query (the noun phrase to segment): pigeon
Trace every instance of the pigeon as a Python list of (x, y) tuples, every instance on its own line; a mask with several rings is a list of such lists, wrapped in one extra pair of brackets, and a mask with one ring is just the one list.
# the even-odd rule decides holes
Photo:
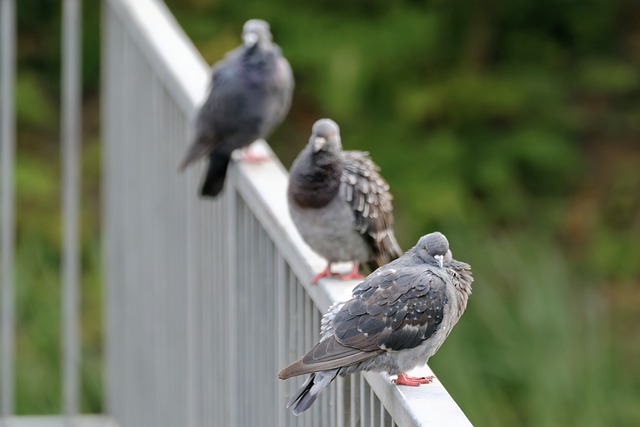
[(393, 262), (379, 268), (353, 289), (350, 301), (334, 303), (323, 317), (321, 324), (321, 340), (298, 360), (280, 371), (279, 378), (284, 379), (310, 373), (308, 378), (286, 404), (296, 416), (311, 407), (319, 394), (338, 375), (342, 376), (362, 371), (386, 372), (391, 375), (396, 375), (395, 384), (414, 386), (431, 382), (432, 377), (410, 377), (406, 372), (427, 361), (440, 347), (466, 308), (473, 280), (469, 264), (453, 260), (446, 237), (437, 231), (421, 237), (415, 246)]
[[(220, 61), (213, 66), (209, 95), (198, 113), (195, 125), (195, 139), (181, 165), (181, 171), (198, 158), (209, 155), (209, 167), (201, 189), (201, 196), (216, 197), (222, 190), (231, 154), (235, 149), (247, 147), (258, 138), (266, 138), (285, 117), (290, 107), (294, 85), (293, 75), (289, 63), (282, 55), (279, 46), (273, 43), (269, 24), (263, 20), (251, 19), (244, 24), (242, 37), (243, 44), (230, 52)], [(243, 158), (248, 161), (258, 161), (266, 158), (253, 155), (246, 149)]]
[(288, 189), (289, 212), (302, 237), (310, 247), (328, 261), (326, 268), (311, 279), (314, 284), (322, 277), (331, 276), (331, 263), (352, 261), (353, 265), (351, 272), (338, 276), (343, 280), (364, 278), (357, 272), (360, 262), (368, 262), (372, 271), (403, 254), (393, 233), (392, 197), (388, 185), (379, 173), (379, 168), (369, 157), (368, 153), (359, 151), (343, 151), (338, 124), (329, 119), (321, 119), (314, 123), (308, 145), (299, 153), (291, 168)]

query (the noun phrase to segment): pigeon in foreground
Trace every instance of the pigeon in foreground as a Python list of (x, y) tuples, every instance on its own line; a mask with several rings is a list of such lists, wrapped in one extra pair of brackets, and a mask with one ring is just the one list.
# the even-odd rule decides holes
[[(209, 167), (201, 189), (201, 195), (215, 197), (222, 190), (231, 154), (235, 149), (246, 147), (257, 139), (267, 137), (271, 132), (285, 117), (289, 110), (294, 86), (293, 76), (289, 63), (282, 55), (280, 49), (272, 40), (269, 24), (263, 20), (251, 19), (244, 24), (242, 37), (243, 44), (227, 54), (225, 58), (213, 66), (210, 92), (197, 117), (195, 139), (181, 165), (181, 170), (200, 157), (209, 155)], [(265, 160), (245, 150), (243, 158), (248, 161)]]
[(314, 284), (322, 277), (331, 276), (331, 263), (353, 261), (352, 272), (338, 277), (344, 279), (364, 278), (358, 272), (359, 262), (369, 262), (372, 270), (389, 262), (402, 254), (393, 232), (392, 198), (388, 185), (380, 175), (378, 166), (369, 158), (368, 153), (357, 151), (343, 151), (338, 125), (330, 119), (321, 119), (314, 124), (309, 142), (295, 160), (291, 168), (288, 189), (288, 198), (290, 214), (300, 233), (309, 246), (328, 261), (327, 268), (312, 279)]
[(415, 246), (398, 259), (376, 270), (354, 289), (350, 300), (333, 304), (321, 321), (321, 340), (298, 360), (280, 371), (279, 378), (284, 379), (305, 374), (311, 374), (287, 404), (296, 416), (308, 409), (316, 399), (319, 393), (338, 375), (344, 375), (364, 371), (383, 371), (396, 376), (395, 384), (415, 386), (431, 382), (432, 377), (409, 377), (406, 372), (427, 361), (440, 347), (465, 310), (473, 281), (469, 265), (452, 259), (447, 239), (438, 231), (422, 237)]

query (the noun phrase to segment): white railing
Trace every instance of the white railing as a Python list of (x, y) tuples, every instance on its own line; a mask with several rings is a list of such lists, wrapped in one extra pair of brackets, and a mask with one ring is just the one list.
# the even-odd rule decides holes
[(190, 137), (190, 124), (208, 85), (208, 68), (163, 3), (151, 0), (105, 0), (103, 16), (103, 178), (104, 268), (106, 276), (106, 410), (122, 427), (167, 426), (419, 426), (468, 426), (469, 421), (437, 380), (432, 385), (415, 389), (395, 387), (386, 375), (369, 373), (336, 380), (307, 413), (295, 418), (284, 406), (303, 378), (282, 382), (277, 379), (277, 371), (303, 353), (318, 339), (321, 316), (333, 300), (345, 297), (354, 284), (334, 282), (309, 286), (312, 274), (324, 264), (302, 241), (288, 216), (285, 193), (287, 173), (277, 159), (258, 165), (232, 164), (223, 195), (214, 202), (196, 197), (203, 164), (180, 175), (176, 170)]

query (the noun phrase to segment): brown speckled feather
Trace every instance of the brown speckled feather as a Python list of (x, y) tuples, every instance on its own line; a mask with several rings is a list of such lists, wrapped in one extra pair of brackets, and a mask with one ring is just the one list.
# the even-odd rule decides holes
[(379, 167), (369, 158), (368, 153), (359, 151), (344, 151), (342, 154), (344, 167), (341, 179), (341, 192), (343, 197), (352, 207), (355, 218), (354, 226), (366, 239), (371, 251), (372, 256), (377, 266), (381, 266), (401, 256), (402, 252), (393, 233), (393, 225), (392, 196), (389, 190), (389, 186), (379, 173)]

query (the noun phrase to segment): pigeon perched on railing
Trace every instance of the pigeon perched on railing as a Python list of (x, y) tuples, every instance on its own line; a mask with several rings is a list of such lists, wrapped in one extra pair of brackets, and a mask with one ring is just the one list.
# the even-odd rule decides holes
[[(247, 147), (257, 139), (267, 137), (278, 124), (284, 119), (289, 110), (294, 86), (293, 75), (288, 61), (282, 56), (280, 48), (272, 40), (269, 24), (263, 20), (251, 19), (244, 24), (242, 37), (243, 44), (227, 54), (225, 58), (213, 66), (210, 93), (198, 113), (196, 124), (195, 139), (181, 165), (181, 170), (200, 157), (209, 155), (209, 167), (201, 189), (201, 195), (215, 197), (222, 190), (231, 154), (235, 149)], [(265, 159), (250, 153), (247, 148), (243, 158), (248, 161), (257, 161)]]
[(297, 415), (308, 409), (316, 399), (319, 393), (338, 375), (343, 375), (364, 371), (384, 371), (392, 375), (397, 375), (396, 384), (415, 386), (432, 381), (432, 377), (409, 377), (406, 372), (427, 361), (440, 347), (465, 310), (473, 281), (469, 264), (453, 260), (446, 237), (437, 231), (422, 237), (415, 246), (398, 259), (376, 270), (354, 289), (350, 300), (333, 304), (323, 318), (321, 325), (321, 340), (298, 360), (280, 371), (279, 378), (284, 379), (305, 374), (311, 374), (286, 405)]
[(358, 272), (359, 262), (369, 262), (372, 270), (389, 262), (402, 254), (393, 232), (392, 198), (388, 185), (380, 175), (378, 166), (371, 160), (366, 152), (342, 150), (339, 126), (331, 119), (321, 119), (314, 124), (309, 142), (295, 160), (291, 168), (288, 189), (288, 198), (290, 214), (300, 233), (309, 246), (328, 261), (326, 269), (312, 278), (314, 284), (321, 277), (330, 276), (332, 262), (353, 261), (352, 271), (339, 277), (346, 279), (363, 278)]

